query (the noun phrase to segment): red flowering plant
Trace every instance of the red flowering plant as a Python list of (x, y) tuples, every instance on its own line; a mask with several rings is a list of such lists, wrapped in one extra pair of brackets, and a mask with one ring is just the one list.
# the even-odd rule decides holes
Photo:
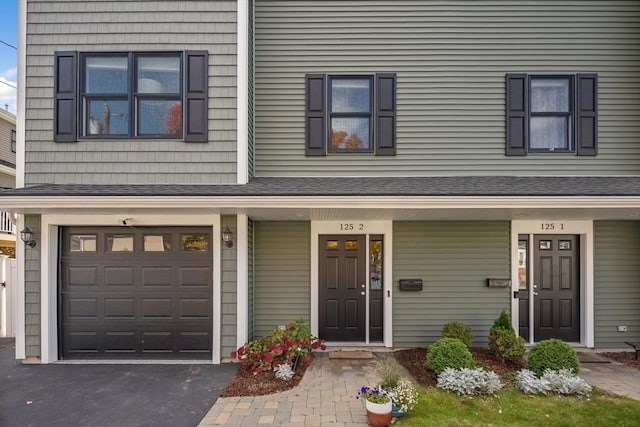
[(313, 356), (313, 350), (321, 349), (325, 351), (326, 347), (323, 341), (311, 334), (309, 327), (305, 325), (303, 318), (298, 318), (283, 329), (277, 328), (272, 330), (268, 338), (264, 336), (257, 340), (251, 341), (231, 353), (231, 357), (239, 360), (243, 369), (250, 370), (256, 375), (266, 371), (270, 371), (284, 363), (295, 369), (298, 363), (304, 365), (309, 364)]

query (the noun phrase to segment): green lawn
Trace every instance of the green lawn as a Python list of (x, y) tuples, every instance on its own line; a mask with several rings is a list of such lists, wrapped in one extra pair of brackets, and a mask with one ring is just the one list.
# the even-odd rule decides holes
[(640, 401), (607, 396), (594, 389), (590, 398), (567, 397), (555, 395), (541, 396), (530, 396), (508, 387), (494, 396), (474, 397), (459, 396), (453, 393), (434, 388), (421, 389), (419, 404), (410, 413), (398, 420), (393, 426), (542, 426), (546, 427), (557, 426), (603, 427), (607, 426), (640, 426)]

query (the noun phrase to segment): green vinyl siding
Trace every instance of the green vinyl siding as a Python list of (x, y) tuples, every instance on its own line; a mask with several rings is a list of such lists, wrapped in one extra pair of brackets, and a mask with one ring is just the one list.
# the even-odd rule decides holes
[(306, 222), (269, 222), (255, 221), (254, 226), (255, 245), (254, 266), (254, 311), (255, 315), (253, 336), (257, 337), (268, 334), (272, 329), (280, 325), (286, 325), (300, 316), (310, 323), (310, 224)]
[[(640, 169), (640, 145), (636, 141), (640, 130), (640, 58), (638, 54), (640, 35), (640, 2), (635, 0), (619, 1), (408, 1), (256, 1), (255, 109), (256, 113), (255, 170), (257, 176), (336, 176), (511, 175), (636, 175)], [(599, 143), (597, 156), (585, 157), (572, 154), (530, 154), (524, 157), (505, 157), (505, 77), (506, 73), (557, 74), (598, 73)], [(305, 77), (306, 73), (352, 74), (397, 73), (397, 155), (333, 154), (322, 157), (305, 157)]]
[[(227, 357), (231, 352), (237, 348), (237, 260), (237, 245), (231, 248), (227, 248), (221, 244), (222, 253), (221, 286), (221, 297), (222, 303), (220, 319), (221, 319), (221, 358)], [(232, 231), (234, 236), (237, 236), (236, 220), (236, 216), (226, 216), (222, 218), (221, 226), (223, 230), (227, 227)]]
[[(595, 326), (595, 347), (600, 348), (629, 348), (622, 342), (627, 341), (640, 342), (640, 221), (620, 221), (616, 222), (602, 221), (595, 221), (594, 226), (594, 304)], [(627, 326), (627, 332), (617, 332), (617, 326)]]
[[(510, 229), (509, 222), (395, 222), (393, 244), (393, 323), (394, 347), (424, 346), (441, 338), (442, 327), (448, 322), (460, 321), (474, 330), (474, 345), (486, 345), (489, 329), (502, 310), (510, 311), (510, 288), (487, 288), (487, 278), (509, 278), (509, 249)], [(399, 279), (423, 279), (423, 291), (399, 291)]]
[(254, 317), (255, 295), (254, 264), (255, 266), (255, 240), (254, 236), (255, 224), (253, 220), (249, 219), (248, 222), (248, 305), (247, 303), (248, 311), (248, 340), (254, 339), (253, 333), (254, 329)]

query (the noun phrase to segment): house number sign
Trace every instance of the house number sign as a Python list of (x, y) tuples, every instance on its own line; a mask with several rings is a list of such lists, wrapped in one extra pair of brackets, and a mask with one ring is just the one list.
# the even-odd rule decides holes
[(340, 223), (340, 231), (355, 231), (353, 230), (361, 231), (365, 229), (364, 224), (360, 223)]
[(541, 230), (547, 231), (558, 230), (564, 230), (564, 223), (547, 222), (545, 223), (541, 223)]

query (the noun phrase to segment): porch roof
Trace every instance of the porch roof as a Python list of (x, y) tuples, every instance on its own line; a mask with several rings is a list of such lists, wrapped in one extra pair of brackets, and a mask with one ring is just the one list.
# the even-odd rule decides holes
[(166, 185), (160, 184), (128, 185), (45, 184), (25, 188), (0, 190), (0, 196), (50, 197), (115, 196), (193, 196), (222, 197), (317, 196), (343, 196), (347, 197), (362, 196), (423, 196), (482, 197), (560, 197), (579, 196), (602, 197), (640, 197), (640, 176), (474, 176), (441, 177), (253, 177), (248, 184), (200, 185)]

